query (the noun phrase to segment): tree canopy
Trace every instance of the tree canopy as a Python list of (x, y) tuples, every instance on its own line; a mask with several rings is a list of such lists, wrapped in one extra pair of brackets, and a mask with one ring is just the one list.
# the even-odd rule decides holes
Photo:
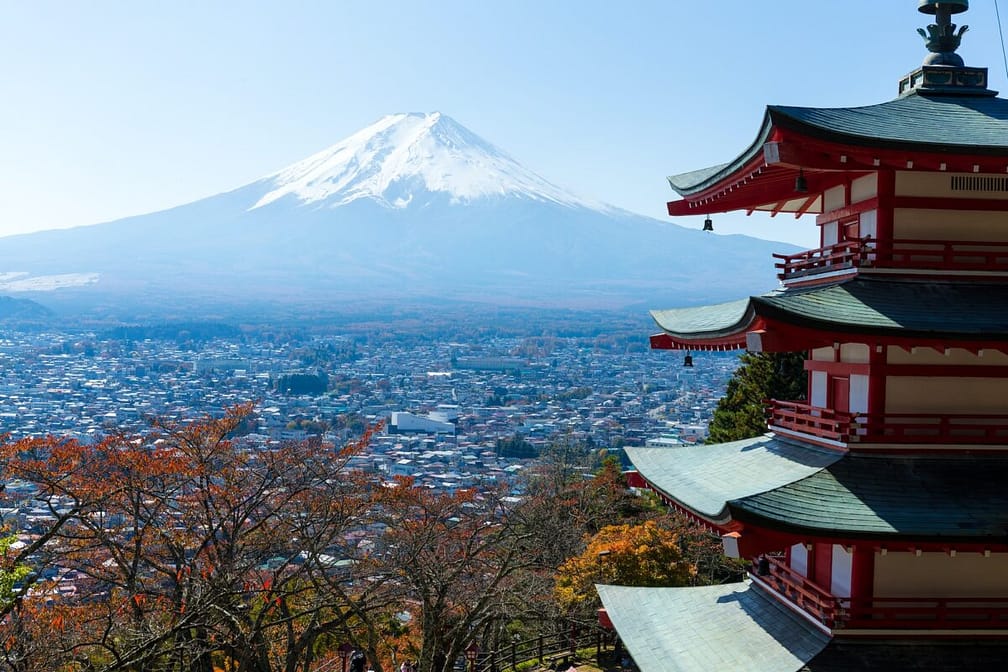
[(556, 594), (560, 604), (572, 612), (594, 608), (598, 600), (593, 586), (597, 583), (608, 583), (629, 586), (676, 586), (689, 585), (695, 569), (683, 556), (678, 531), (661, 526), (656, 520), (606, 526), (589, 540), (583, 552), (567, 560), (559, 569), (556, 586)]
[(255, 410), (248, 403), (189, 423), (157, 422), (141, 435), (114, 434), (95, 444), (54, 437), (26, 439), (0, 446), (3, 477), (33, 483), (35, 508), (45, 510), (29, 533), (0, 543), (0, 670), (18, 671), (293, 672), (341, 667), (340, 651), (349, 645), (364, 652), (372, 669), (384, 672), (405, 658), (419, 660), (419, 672), (447, 672), (473, 642), (488, 651), (514, 623), (549, 629), (578, 605), (589, 605), (601, 550), (606, 552), (605, 579), (639, 585), (676, 585), (719, 577), (714, 539), (658, 516), (658, 510), (628, 490), (618, 464), (570, 437), (549, 446), (523, 483), (441, 490), (351, 467), (368, 444), (371, 432), (341, 448), (316, 439), (275, 445), (259, 445), (236, 432)]
[(236, 437), (236, 430), (254, 411), (250, 404), (187, 423), (155, 422), (151, 430), (138, 435), (113, 435), (94, 445), (55, 437), (22, 440), (2, 445), (3, 477), (34, 483), (36, 502), (48, 512), (26, 545), (8, 549), (0, 575), (0, 651), (0, 671), (52, 670), (210, 672), (290, 672), (338, 667), (341, 644), (366, 653), (369, 667), (382, 672), (406, 658), (419, 660), (419, 672), (446, 672), (474, 640), (486, 650), (504, 618), (548, 619), (558, 612), (549, 599), (556, 570), (569, 555), (580, 550), (585, 536), (620, 518), (627, 492), (617, 468), (610, 463), (593, 478), (589, 467), (596, 455), (572, 443), (561, 447), (533, 473), (519, 498), (505, 485), (442, 491), (350, 466), (370, 440), (370, 433), (342, 448), (315, 439), (272, 446), (258, 445)]
[[(354, 516), (367, 491), (344, 465), (364, 444), (359, 442), (340, 450), (319, 442), (290, 443), (274, 449), (250, 451), (228, 437), (252, 409), (247, 405), (232, 409), (221, 419), (208, 418), (184, 425), (160, 424), (146, 437), (114, 435), (95, 445), (51, 438), (20, 441), (5, 447), (6, 476), (30, 481), (38, 487), (37, 499), (51, 512), (48, 528), (30, 557), (39, 579), (25, 584), (0, 614), (11, 645), (0, 652), (8, 669), (176, 670), (210, 671), (221, 664), (237, 670), (290, 670), (324, 647), (326, 637), (350, 631), (348, 603), (334, 598), (332, 554), (356, 524)], [(76, 592), (62, 591), (60, 579), (72, 573)]]
[(746, 353), (741, 356), (741, 364), (728, 383), (724, 396), (719, 400), (709, 426), (708, 443), (718, 443), (749, 438), (761, 435), (767, 431), (766, 412), (766, 401), (776, 399), (796, 401), (805, 399), (807, 391), (807, 373), (804, 369), (805, 353), (790, 353)]

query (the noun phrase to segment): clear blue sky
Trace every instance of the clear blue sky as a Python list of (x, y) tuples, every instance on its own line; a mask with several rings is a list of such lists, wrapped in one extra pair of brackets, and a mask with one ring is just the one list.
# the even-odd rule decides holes
[[(754, 139), (766, 104), (837, 106), (873, 104), (895, 97), (898, 78), (918, 66), (926, 53), (916, 29), (930, 23), (913, 0), (729, 0), (715, 1), (505, 0), (218, 2), (81, 2), (0, 0), (0, 194), (0, 234), (95, 223), (174, 206), (245, 184), (322, 149), (390, 112), (441, 110), (548, 179), (579, 194), (662, 219), (671, 193), (664, 176), (731, 160)], [(973, 0), (970, 11), (954, 18), (971, 26), (960, 51), (968, 64), (991, 68), (991, 87), (1008, 93), (993, 0)], [(813, 218), (720, 215), (715, 222), (719, 234), (736, 232), (812, 245)], [(674, 221), (699, 228), (697, 217)]]

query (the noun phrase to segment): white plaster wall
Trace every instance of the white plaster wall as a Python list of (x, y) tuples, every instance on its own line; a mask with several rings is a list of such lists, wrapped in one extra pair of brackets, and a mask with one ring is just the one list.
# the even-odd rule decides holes
[(831, 222), (823, 225), (822, 230), (822, 238), (823, 236), (822, 244), (824, 247), (836, 244), (838, 241), (838, 226), (837, 222)]
[[(952, 173), (932, 173), (897, 171), (895, 178), (895, 192), (897, 196), (941, 197), (966, 198), (987, 198), (997, 200), (1008, 200), (1008, 192), (960, 191), (952, 191), (951, 186)], [(1005, 177), (1005, 174), (956, 174), (971, 177)]]
[(890, 413), (930, 413), (997, 414), (1008, 414), (1008, 379), (998, 378), (956, 378), (934, 377), (888, 376), (886, 383), (886, 411)]
[(810, 376), (811, 382), (811, 398), (810, 402), (811, 406), (819, 408), (825, 408), (827, 404), (827, 376), (826, 372), (818, 371), (812, 371)]
[(811, 352), (811, 359), (814, 361), (833, 362), (835, 357), (834, 350), (832, 347), (815, 348)]
[(861, 237), (871, 236), (874, 240), (878, 236), (877, 225), (877, 210), (870, 210), (861, 214), (859, 224)]
[(850, 387), (849, 400), (850, 406), (849, 411), (852, 413), (866, 413), (868, 409), (869, 376), (860, 374), (851, 374), (850, 379)]
[(959, 552), (953, 557), (945, 553), (924, 553), (920, 556), (910, 553), (890, 553), (886, 555), (875, 554), (874, 593), (876, 597), (1008, 597), (1008, 554), (993, 554), (988, 558), (977, 552)]
[(840, 361), (846, 363), (869, 363), (870, 350), (867, 344), (849, 343), (841, 344), (840, 353)]
[(832, 572), (830, 592), (835, 596), (845, 598), (851, 597), (851, 582), (853, 562), (853, 554), (848, 552), (842, 545), (834, 544), (832, 552)]
[(845, 185), (840, 185), (829, 189), (823, 193), (823, 212), (829, 212), (846, 206), (846, 189)]
[(877, 173), (872, 173), (853, 180), (851, 187), (851, 204), (862, 202), (878, 195), (878, 184)]
[(1002, 242), (1008, 241), (1008, 212), (939, 210), (896, 208), (893, 217), (893, 230), (895, 239), (949, 240), (957, 241)]
[(790, 568), (804, 577), (808, 578), (808, 552), (804, 544), (794, 544), (790, 550)]

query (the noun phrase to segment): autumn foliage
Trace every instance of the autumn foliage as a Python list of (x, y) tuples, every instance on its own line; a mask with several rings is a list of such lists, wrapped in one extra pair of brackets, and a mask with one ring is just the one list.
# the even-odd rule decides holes
[(591, 538), (583, 552), (571, 558), (561, 566), (557, 577), (556, 592), (558, 601), (572, 612), (594, 607), (597, 600), (594, 584), (603, 583), (631, 586), (676, 586), (689, 585), (696, 568), (683, 557), (679, 532), (660, 526), (654, 519), (642, 522), (607, 526)]
[(586, 467), (597, 457), (568, 441), (547, 453), (516, 493), (509, 484), (482, 483), (473, 488), (429, 489), (407, 479), (387, 480), (362, 460), (373, 428), (351, 444), (340, 448), (317, 439), (270, 446), (252, 445), (234, 437), (255, 411), (249, 404), (188, 423), (155, 422), (143, 435), (112, 435), (94, 444), (52, 437), (28, 439), (0, 446), (4, 479), (31, 482), (34, 517), (18, 540), (0, 537), (0, 671), (306, 672), (340, 670), (350, 647), (366, 652), (370, 669), (386, 672), (406, 659), (419, 661), (419, 672), (448, 672), (473, 643), (485, 651), (511, 640), (511, 633), (537, 634), (594, 599), (593, 583), (601, 580), (641, 585), (678, 585), (718, 571), (715, 563), (689, 554), (706, 543), (685, 528), (671, 529), (656, 522), (630, 523), (627, 519), (644, 513), (640, 499), (629, 494), (616, 463), (610, 460), (594, 473)]
[(50, 514), (44, 529), (19, 559), (35, 569), (36, 579), (17, 588), (3, 610), (6, 644), (0, 652), (7, 669), (186, 670), (291, 670), (312, 657), (336, 655), (330, 637), (348, 626), (348, 609), (329, 590), (337, 573), (332, 554), (342, 547), (366, 491), (344, 464), (368, 439), (339, 450), (319, 442), (294, 443), (271, 449), (246, 450), (228, 437), (252, 409), (241, 405), (222, 416), (183, 425), (157, 424), (153, 433), (143, 437), (116, 435), (94, 445), (52, 438), (25, 440), (4, 447), (5, 476), (35, 483), (37, 500)]

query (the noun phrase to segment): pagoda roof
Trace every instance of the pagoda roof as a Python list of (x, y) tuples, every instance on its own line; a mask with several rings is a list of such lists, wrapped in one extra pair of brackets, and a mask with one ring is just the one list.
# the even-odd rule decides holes
[(743, 522), (759, 522), (773, 528), (813, 533), (848, 534), (859, 538), (904, 536), (916, 539), (973, 540), (980, 538), (1008, 538), (1008, 492), (1003, 485), (1008, 479), (1008, 458), (976, 456), (881, 457), (851, 454), (826, 467), (810, 477), (755, 495), (733, 501), (729, 505), (733, 519)]
[(828, 451), (769, 435), (743, 441), (678, 448), (625, 448), (628, 456), (646, 482), (687, 510), (719, 526), (733, 521), (754, 524), (762, 528), (818, 536), (838, 535), (863, 539), (905, 537), (917, 540), (968, 540), (1008, 538), (1008, 488), (1008, 456), (925, 456), (905, 457), (875, 456)]
[(1008, 654), (1008, 641), (988, 638), (961, 638), (949, 639), (923, 638), (879, 639), (833, 638), (784, 606), (751, 581), (696, 587), (632, 587), (597, 584), (596, 588), (608, 615), (640, 672), (743, 670), (751, 672), (912, 672), (922, 670), (932, 672), (1001, 669)]
[(761, 437), (728, 443), (671, 448), (626, 447), (625, 451), (641, 475), (654, 487), (696, 514), (714, 523), (726, 523), (729, 519), (728, 502), (777, 489), (813, 475), (842, 457), (842, 453), (815, 449), (767, 434)]
[[(837, 283), (784, 289), (738, 302), (701, 307), (652, 311), (651, 315), (664, 334), (652, 338), (653, 348), (720, 349), (728, 342), (742, 348), (747, 332), (775, 325), (785, 325), (816, 333), (821, 340), (832, 342), (832, 334), (855, 334), (904, 339), (920, 338), (965, 341), (995, 342), (1008, 340), (1008, 283), (970, 283), (946, 281), (860, 277)], [(815, 342), (804, 347), (816, 347)]]
[(915, 93), (880, 104), (850, 108), (819, 108), (771, 106), (767, 113), (777, 127), (797, 130), (825, 139), (850, 145), (944, 153), (951, 152), (1002, 155), (1008, 154), (1008, 99), (980, 96), (946, 95), (924, 95)]
[[(999, 157), (1008, 157), (1008, 100), (988, 95), (940, 94), (916, 92), (876, 105), (845, 108), (825, 108), (782, 106), (768, 106), (760, 129), (754, 142), (733, 161), (668, 177), (669, 183), (685, 200), (669, 203), (669, 214), (699, 214), (740, 209), (762, 209), (802, 213), (822, 209), (816, 194), (833, 183), (827, 175), (871, 171), (883, 164), (904, 167), (909, 160), (925, 166), (924, 157), (936, 157), (952, 166), (947, 170), (972, 171), (975, 157), (988, 157), (984, 168), (1002, 174), (1007, 166)], [(794, 178), (803, 165), (811, 187), (806, 195), (794, 193)], [(970, 161), (956, 167), (949, 157), (971, 157)], [(778, 143), (788, 146), (766, 154), (769, 147)], [(937, 170), (939, 160), (931, 162)]]
[(596, 587), (609, 617), (641, 672), (663, 672), (669, 670), (746, 670), (752, 672), (794, 672), (814, 659), (829, 643), (828, 636), (748, 582), (698, 587), (649, 588), (600, 585)]

